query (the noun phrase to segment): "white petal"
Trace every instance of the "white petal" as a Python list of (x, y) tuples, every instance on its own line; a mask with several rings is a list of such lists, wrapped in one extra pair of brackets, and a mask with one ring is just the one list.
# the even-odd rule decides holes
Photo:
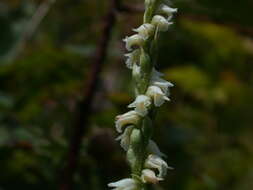
[(164, 76), (164, 74), (158, 71), (154, 68), (152, 70), (152, 76), (156, 77), (160, 77)]
[(150, 106), (151, 102), (151, 101), (150, 97), (149, 97), (145, 95), (140, 95), (136, 97), (135, 101), (128, 106), (130, 108), (135, 108), (135, 111), (142, 116), (145, 116), (148, 112), (148, 107)]
[(157, 107), (161, 106), (164, 102), (166, 99), (168, 102), (169, 98), (165, 96), (167, 95), (161, 90), (162, 89), (156, 86), (150, 86), (148, 89), (146, 94), (152, 98), (153, 98), (154, 102), (154, 105)]
[(134, 126), (130, 126), (126, 128), (123, 134), (116, 138), (116, 140), (120, 140), (121, 141), (120, 144), (122, 148), (126, 151), (128, 150), (130, 142), (130, 137), (133, 127)]
[(164, 4), (161, 4), (158, 10), (158, 13), (162, 14), (166, 14), (168, 17), (168, 19), (171, 19), (174, 12), (175, 14), (177, 12), (177, 8), (172, 8)]
[(144, 169), (142, 172), (141, 178), (144, 183), (149, 183), (156, 184), (160, 181), (164, 179), (163, 178), (157, 177), (154, 171), (153, 171), (149, 169)]
[(129, 51), (131, 51), (133, 46), (142, 46), (144, 43), (144, 38), (140, 35), (136, 34), (134, 35), (133, 35), (129, 37), (127, 37), (124, 39), (123, 40), (126, 44), (126, 49)]
[(173, 24), (172, 22), (168, 22), (163, 16), (159, 15), (155, 15), (152, 19), (151, 23), (159, 28), (158, 29), (158, 30), (163, 32), (168, 30), (169, 25)]
[(165, 80), (161, 78), (162, 74), (155, 70), (153, 70), (151, 77), (150, 84), (158, 87), (161, 88), (161, 89), (164, 93), (165, 95), (169, 95), (168, 92), (169, 92), (169, 88), (175, 86), (172, 83)]
[(128, 189), (131, 190), (135, 190), (135, 189), (137, 186), (137, 184), (135, 180), (130, 178), (126, 178), (124, 179), (123, 179), (113, 183), (109, 183), (108, 186), (111, 187), (115, 187), (115, 190), (124, 190)]
[(126, 125), (137, 125), (140, 119), (140, 117), (137, 112), (133, 111), (130, 111), (122, 115), (117, 116), (116, 119), (115, 123), (116, 125), (116, 130), (120, 133), (122, 132), (122, 128)]
[(139, 62), (140, 50), (138, 49), (137, 49), (132, 52), (124, 55), (127, 57), (126, 64), (126, 66), (130, 69), (132, 69), (134, 64), (137, 64), (138, 60)]
[(142, 36), (145, 40), (152, 36), (153, 34), (154, 36), (155, 28), (152, 24), (146, 23), (142, 25), (138, 28), (137, 29), (133, 29), (133, 31), (138, 32), (138, 34)]
[(149, 143), (147, 148), (150, 153), (157, 155), (161, 157), (166, 157), (164, 158), (168, 157), (163, 153), (162, 153), (157, 145), (153, 140), (149, 140)]
[(153, 168), (158, 170), (159, 172), (158, 177), (159, 177), (163, 178), (167, 173), (167, 169), (173, 169), (169, 167), (168, 167), (167, 163), (160, 157), (156, 155), (150, 154), (146, 160), (144, 165), (145, 165), (146, 168), (151, 168), (151, 169)]

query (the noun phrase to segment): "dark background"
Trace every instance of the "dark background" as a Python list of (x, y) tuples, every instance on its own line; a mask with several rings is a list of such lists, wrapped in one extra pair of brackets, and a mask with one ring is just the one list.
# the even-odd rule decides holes
[[(60, 189), (73, 178), (74, 184), (73, 189), (105, 190), (108, 182), (115, 181), (129, 176), (130, 171), (125, 159), (125, 153), (114, 139), (117, 135), (114, 126), (114, 117), (127, 111), (126, 107), (133, 99), (134, 95), (131, 80), (131, 72), (125, 67), (123, 57), (125, 50), (121, 39), (133, 33), (131, 29), (141, 24), (143, 12), (138, 12), (122, 9), (116, 15), (116, 21), (113, 25), (106, 16), (111, 9), (110, 0), (66, 0), (46, 1), (24, 0), (0, 0), (0, 182), (0, 190), (26, 189), (31, 190)], [(180, 8), (174, 19), (175, 23), (168, 32), (161, 34), (159, 53), (159, 70), (165, 73), (165, 78), (176, 84), (171, 93), (172, 101), (162, 106), (158, 113), (155, 125), (154, 139), (164, 153), (168, 155), (167, 163), (175, 169), (169, 173), (165, 181), (153, 188), (157, 190), (253, 190), (253, 29), (253, 0), (234, 1), (228, 0), (173, 0), (173, 7)], [(94, 65), (100, 65), (104, 62), (96, 87), (90, 87), (88, 81), (94, 80)], [(85, 130), (74, 137), (74, 139), (82, 138), (81, 147), (69, 143), (70, 139), (79, 127), (80, 121)], [(141, 9), (143, 0), (125, 0), (122, 4)], [(70, 156), (81, 158), (72, 172), (67, 168)], [(104, 25), (112, 29), (111, 34), (104, 39)], [(106, 60), (100, 59), (99, 48), (107, 52)], [(70, 151), (73, 146), (80, 150), (79, 155)], [(104, 41), (110, 42), (107, 49), (100, 44)], [(87, 98), (87, 90), (96, 93)], [(79, 103), (88, 98), (88, 104)], [(78, 112), (82, 117), (78, 119)]]

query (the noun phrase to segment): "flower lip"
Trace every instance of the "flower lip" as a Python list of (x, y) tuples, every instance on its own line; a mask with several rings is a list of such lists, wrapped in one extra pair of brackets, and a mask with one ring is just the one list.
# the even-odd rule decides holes
[(120, 141), (120, 143), (121, 147), (126, 151), (128, 150), (130, 143), (130, 136), (134, 126), (129, 126), (124, 130), (123, 134), (122, 134), (115, 139)]
[(158, 182), (163, 180), (163, 178), (159, 177), (157, 177), (154, 171), (150, 169), (146, 169), (142, 170), (142, 173), (141, 178), (144, 183), (148, 183), (157, 184)]
[(122, 132), (122, 128), (127, 125), (137, 125), (140, 119), (140, 117), (136, 111), (130, 111), (124, 114), (120, 115), (117, 116), (115, 122), (116, 126), (116, 130), (120, 133)]
[(135, 34), (129, 37), (128, 36), (124, 39), (123, 40), (126, 44), (126, 49), (129, 51), (131, 51), (133, 46), (142, 46), (144, 43), (144, 39), (141, 35), (137, 34)]
[(133, 29), (134, 32), (138, 32), (138, 34), (142, 36), (145, 40), (147, 39), (154, 34), (155, 30), (155, 29), (154, 25), (148, 23), (144, 23), (146, 24), (143, 24), (139, 27), (137, 29)]
[(150, 154), (146, 160), (144, 166), (147, 168), (153, 169), (157, 169), (159, 172), (158, 177), (162, 177), (161, 178), (165, 176), (167, 172), (167, 169), (174, 169), (170, 167), (169, 167), (165, 161), (160, 157), (156, 155), (152, 154)]
[(159, 7), (158, 12), (162, 14), (166, 14), (167, 17), (168, 15), (168, 20), (172, 18), (173, 13), (175, 13), (179, 10), (176, 8), (172, 8), (164, 4), (161, 4)]
[(163, 16), (159, 15), (155, 15), (152, 19), (151, 23), (157, 27), (158, 27), (158, 30), (162, 32), (164, 32), (168, 30), (169, 25), (173, 24), (172, 22), (168, 22), (167, 19), (166, 20)]
[(133, 52), (125, 54), (125, 57), (127, 57), (126, 64), (127, 68), (132, 69), (134, 64), (137, 64), (138, 60), (139, 62), (140, 50), (138, 49), (134, 50)]
[(149, 97), (145, 95), (141, 95), (137, 96), (134, 102), (127, 106), (130, 108), (135, 108), (135, 110), (139, 115), (144, 116), (148, 113), (148, 108), (151, 104), (151, 100), (150, 97)]
[(136, 190), (138, 188), (138, 184), (134, 179), (130, 178), (126, 178), (121, 180), (120, 180), (116, 182), (110, 183), (109, 182), (108, 187), (113, 187), (114, 189), (112, 190), (126, 190), (124, 189), (131, 190)]
[(170, 101), (170, 100), (166, 95), (161, 89), (160, 87), (152, 85), (153, 86), (149, 86), (147, 91), (146, 94), (146, 95), (151, 97), (153, 99), (154, 103), (154, 104), (156, 107), (160, 107), (165, 101)]

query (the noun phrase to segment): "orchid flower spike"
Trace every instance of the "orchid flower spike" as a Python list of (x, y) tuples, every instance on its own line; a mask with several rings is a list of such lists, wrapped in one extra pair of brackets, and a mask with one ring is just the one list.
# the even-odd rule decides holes
[(112, 190), (137, 190), (139, 185), (138, 186), (138, 182), (135, 180), (130, 178), (126, 178), (124, 179), (123, 179), (113, 183), (109, 183), (108, 185), (109, 187), (113, 187), (114, 189)]
[(168, 22), (167, 19), (166, 20), (163, 16), (159, 15), (155, 15), (152, 19), (151, 23), (158, 28), (158, 31), (164, 32), (168, 30), (169, 25), (173, 24), (172, 22)]
[(154, 35), (155, 29), (154, 25), (148, 23), (144, 23), (146, 24), (143, 24), (139, 27), (137, 29), (133, 29), (133, 31), (138, 32), (138, 34), (144, 38), (145, 40)]
[(140, 119), (140, 117), (136, 111), (130, 111), (122, 115), (117, 116), (116, 119), (115, 123), (116, 125), (116, 130), (120, 133), (122, 132), (122, 128), (127, 125), (137, 125)]
[(148, 183), (157, 184), (158, 182), (163, 180), (163, 178), (157, 177), (154, 171), (150, 169), (146, 169), (142, 170), (142, 173), (141, 178), (143, 182), (144, 183)]
[(129, 37), (127, 37), (124, 39), (123, 40), (126, 44), (126, 49), (129, 51), (131, 51), (133, 46), (137, 46), (141, 47), (144, 43), (144, 39), (141, 35), (137, 34), (136, 34), (134, 35), (133, 35)]
[(134, 64), (137, 64), (139, 60), (140, 54), (140, 50), (138, 49), (137, 49), (132, 52), (124, 55), (127, 57), (126, 64), (127, 68), (132, 69)]
[(162, 88), (160, 88), (156, 86), (152, 86), (148, 87), (148, 89), (146, 93), (146, 95), (152, 98), (154, 102), (154, 105), (157, 107), (161, 106), (165, 101), (170, 101), (170, 100), (166, 95), (161, 89)]
[(144, 95), (140, 95), (136, 97), (135, 101), (128, 106), (130, 108), (135, 108), (135, 110), (139, 115), (144, 116), (148, 113), (148, 108), (151, 104), (151, 98), (148, 96)]
[(158, 177), (159, 177), (163, 178), (167, 173), (167, 169), (174, 169), (170, 167), (169, 168), (166, 162), (160, 157), (156, 155), (150, 154), (146, 160), (144, 166), (147, 168), (153, 169), (157, 169), (159, 172)]

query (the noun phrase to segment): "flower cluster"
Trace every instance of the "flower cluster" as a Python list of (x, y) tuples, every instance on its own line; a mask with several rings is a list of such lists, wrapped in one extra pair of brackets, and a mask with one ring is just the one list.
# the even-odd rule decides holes
[[(130, 146), (137, 141), (131, 136), (133, 129), (139, 129), (140, 131), (144, 124), (143, 120), (148, 117), (152, 109), (156, 107), (160, 107), (165, 101), (169, 101), (169, 88), (174, 86), (173, 84), (163, 79), (163, 74), (157, 71), (154, 67), (151, 59), (142, 58), (144, 57), (148, 57), (150, 52), (146, 50), (150, 48), (150, 42), (156, 40), (158, 33), (161, 32), (167, 31), (172, 22), (170, 22), (173, 14), (178, 10), (170, 7), (169, 7), (166, 0), (146, 0), (145, 3), (146, 7), (146, 11), (145, 13), (151, 15), (150, 19), (139, 27), (133, 30), (137, 34), (127, 37), (123, 40), (126, 45), (126, 49), (130, 52), (124, 55), (127, 57), (126, 64), (128, 68), (133, 70), (133, 77), (137, 78), (136, 82), (141, 88), (144, 84), (145, 89), (143, 93), (138, 92), (135, 99), (128, 107), (134, 109), (126, 113), (118, 116), (117, 115), (115, 123), (117, 132), (122, 134), (116, 139), (119, 140), (122, 147), (126, 152), (130, 151)], [(149, 138), (144, 153), (144, 158), (141, 162), (141, 171), (138, 173), (133, 173), (134, 178), (127, 178), (114, 183), (107, 184), (116, 190), (135, 190), (144, 189), (142, 184), (150, 183), (155, 184), (163, 180), (169, 168), (166, 162), (161, 158), (166, 156), (160, 151), (156, 143)], [(145, 79), (143, 84), (140, 81)], [(151, 14), (147, 12), (151, 10)]]

